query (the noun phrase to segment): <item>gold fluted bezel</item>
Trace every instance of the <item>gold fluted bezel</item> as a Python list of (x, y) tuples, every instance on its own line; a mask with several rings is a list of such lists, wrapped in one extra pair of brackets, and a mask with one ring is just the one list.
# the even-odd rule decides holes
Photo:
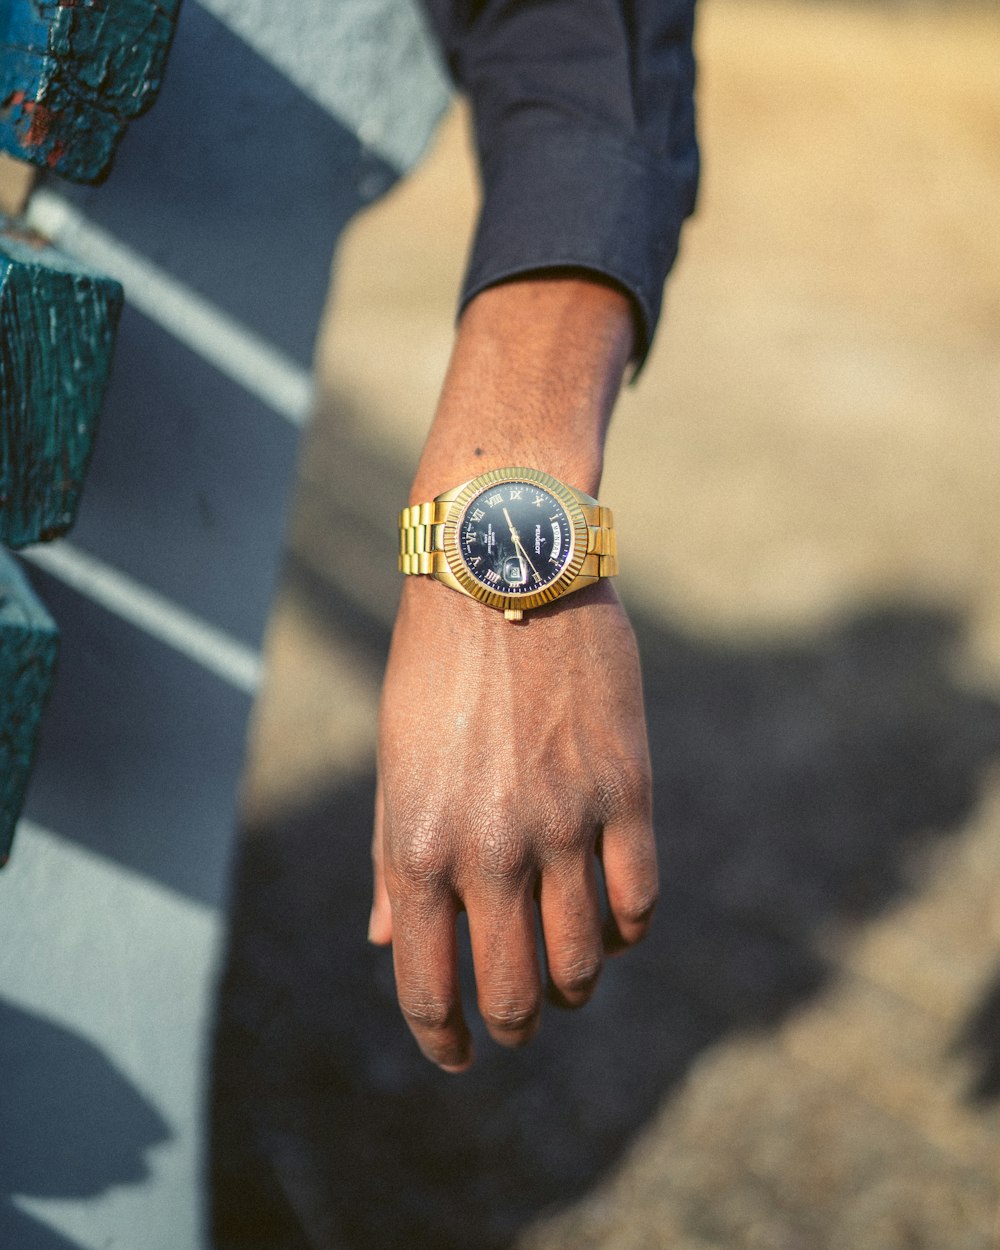
[[(450, 573), (466, 593), (488, 606), (502, 610), (533, 609), (554, 601), (564, 595), (577, 580), (587, 554), (588, 540), (588, 525), (578, 494), (554, 477), (540, 470), (526, 467), (505, 467), (488, 471), (463, 484), (455, 493), (443, 531), (443, 550)], [(540, 590), (522, 593), (500, 593), (489, 589), (473, 575), (462, 556), (460, 544), (461, 527), (470, 504), (485, 490), (499, 483), (522, 483), (536, 485), (550, 492), (564, 508), (571, 525), (570, 554), (562, 569), (555, 579)]]

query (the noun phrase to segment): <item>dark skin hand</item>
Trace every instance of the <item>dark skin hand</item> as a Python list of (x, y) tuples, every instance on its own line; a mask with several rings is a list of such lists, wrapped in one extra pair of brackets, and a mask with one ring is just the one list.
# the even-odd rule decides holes
[[(406, 578), (384, 683), (379, 728), (379, 785), (374, 843), (375, 895), (369, 937), (378, 944), (392, 943), (400, 1007), (424, 1055), (447, 1071), (463, 1071), (474, 1059), (458, 985), (455, 922), (461, 909), (468, 913), (480, 1011), (492, 1036), (503, 1045), (523, 1045), (538, 1027), (544, 988), (560, 1006), (581, 1007), (594, 992), (604, 953), (630, 946), (646, 935), (658, 891), (651, 817), (650, 770), (637, 652), (630, 624), (610, 583), (600, 583), (530, 613), (519, 623), (426, 577)], [(463, 316), (442, 397), (409, 500), (422, 502), (492, 467), (519, 464), (543, 469), (591, 495), (598, 494), (606, 428), (633, 342), (631, 306), (620, 292), (585, 278), (531, 278), (488, 289), (471, 302)], [(602, 927), (597, 888), (597, 871), (603, 870), (610, 914)], [(536, 908), (541, 914), (546, 969), (539, 969), (535, 941)]]

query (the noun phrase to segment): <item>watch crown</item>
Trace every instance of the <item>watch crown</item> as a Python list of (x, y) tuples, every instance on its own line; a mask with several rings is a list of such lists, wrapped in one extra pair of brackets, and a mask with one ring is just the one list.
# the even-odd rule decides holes
[(506, 608), (504, 611), (504, 616), (507, 621), (520, 621), (523, 617), (523, 609), (519, 608)]

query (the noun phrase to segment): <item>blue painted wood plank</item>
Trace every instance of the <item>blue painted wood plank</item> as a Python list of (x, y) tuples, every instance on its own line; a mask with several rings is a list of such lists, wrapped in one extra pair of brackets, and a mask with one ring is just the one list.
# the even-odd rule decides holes
[(96, 431), (100, 408), (107, 382), (123, 294), (119, 283), (84, 268), (43, 242), (0, 217), (0, 541), (14, 548), (64, 534), (73, 524)]
[(117, 145), (130, 121), (148, 108), (157, 96), (181, 0), (5, 0), (0, 7), (0, 149), (77, 182), (99, 182), (109, 171)]
[(17, 820), (21, 811), (29, 779), (41, 713), (53, 683), (58, 651), (58, 632), (52, 619), (31, 590), (14, 559), (0, 550), (0, 868), (7, 862)]

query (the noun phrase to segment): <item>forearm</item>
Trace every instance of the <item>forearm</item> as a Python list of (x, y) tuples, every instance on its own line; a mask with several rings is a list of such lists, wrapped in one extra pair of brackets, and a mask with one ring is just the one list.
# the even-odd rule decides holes
[(410, 503), (426, 500), (489, 468), (512, 464), (539, 468), (588, 493), (598, 493), (608, 423), (634, 343), (633, 310), (628, 297), (606, 283), (577, 276), (537, 276), (502, 284), (480, 293), (464, 311), (439, 405), (414, 479)]

